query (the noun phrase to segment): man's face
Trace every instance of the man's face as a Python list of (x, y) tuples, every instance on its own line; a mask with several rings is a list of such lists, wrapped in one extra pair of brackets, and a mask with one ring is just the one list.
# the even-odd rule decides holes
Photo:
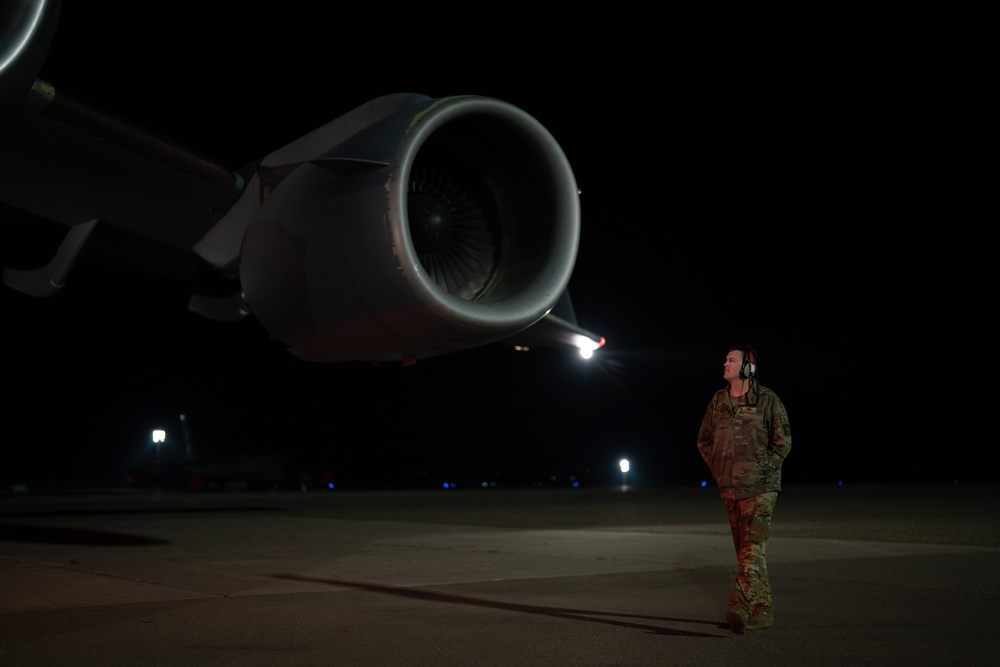
[(724, 372), (723, 379), (730, 382), (737, 381), (740, 379), (740, 372), (743, 362), (743, 350), (733, 350), (728, 352), (724, 366)]

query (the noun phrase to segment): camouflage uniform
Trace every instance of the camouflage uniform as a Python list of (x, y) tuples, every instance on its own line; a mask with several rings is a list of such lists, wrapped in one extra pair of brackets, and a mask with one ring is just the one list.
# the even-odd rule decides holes
[(709, 403), (699, 431), (697, 445), (717, 484), (726, 506), (739, 567), (726, 618), (735, 632), (773, 626), (773, 605), (765, 557), (766, 544), (770, 533), (771, 519), (778, 492), (781, 488), (781, 465), (791, 449), (792, 442), (788, 416), (783, 404), (774, 392), (754, 381), (751, 390), (738, 399), (731, 400), (728, 387), (716, 392)]

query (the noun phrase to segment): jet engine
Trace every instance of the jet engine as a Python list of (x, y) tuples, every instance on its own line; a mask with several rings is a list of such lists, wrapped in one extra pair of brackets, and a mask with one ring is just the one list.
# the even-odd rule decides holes
[(576, 258), (580, 227), (579, 197), (575, 178), (561, 147), (537, 120), (511, 104), (487, 97), (467, 96), (432, 99), (420, 96), (416, 102), (379, 119), (331, 147), (297, 163), (266, 158), (256, 172), (254, 193), (260, 202), (243, 235), (238, 268), (245, 302), (258, 321), (297, 356), (310, 361), (411, 361), (497, 342), (533, 325), (550, 311), (567, 287)]

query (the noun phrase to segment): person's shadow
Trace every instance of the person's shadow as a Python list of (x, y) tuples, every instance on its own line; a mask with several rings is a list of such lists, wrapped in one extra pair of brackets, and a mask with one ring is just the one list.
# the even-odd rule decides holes
[(358, 589), (371, 592), (448, 604), (471, 605), (524, 613), (538, 614), (634, 628), (655, 634), (677, 636), (716, 638), (723, 638), (723, 635), (668, 628), (628, 619), (636, 619), (667, 623), (699, 624), (727, 630), (728, 625), (715, 621), (658, 616), (650, 616), (590, 610), (573, 609), (494, 601), (417, 589), (397, 587), (374, 583), (329, 579), (318, 579), (292, 575), (274, 574), (275, 578), (293, 581), (299, 581)]

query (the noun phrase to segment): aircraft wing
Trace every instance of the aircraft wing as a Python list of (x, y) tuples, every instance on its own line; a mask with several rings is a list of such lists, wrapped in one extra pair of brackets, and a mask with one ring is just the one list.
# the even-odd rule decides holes
[(193, 294), (188, 308), (202, 316), (232, 322), (250, 315), (300, 359), (322, 362), (362, 360), (408, 362), (506, 340), (595, 349), (604, 340), (554, 312), (561, 300), (568, 304), (567, 287), (575, 262), (580, 230), (579, 193), (568, 159), (549, 132), (526, 112), (500, 100), (478, 96), (431, 97), (407, 92), (375, 98), (240, 169), (231, 169), (184, 146), (95, 107), (37, 78), (54, 35), (61, 2), (49, 0), (8, 0), (0, 12), (0, 203), (68, 229), (50, 261), (39, 267), (3, 269), (7, 286), (38, 297), (58, 293), (95, 230), (109, 225), (154, 243), (160, 256), (216, 273), (228, 290)]

